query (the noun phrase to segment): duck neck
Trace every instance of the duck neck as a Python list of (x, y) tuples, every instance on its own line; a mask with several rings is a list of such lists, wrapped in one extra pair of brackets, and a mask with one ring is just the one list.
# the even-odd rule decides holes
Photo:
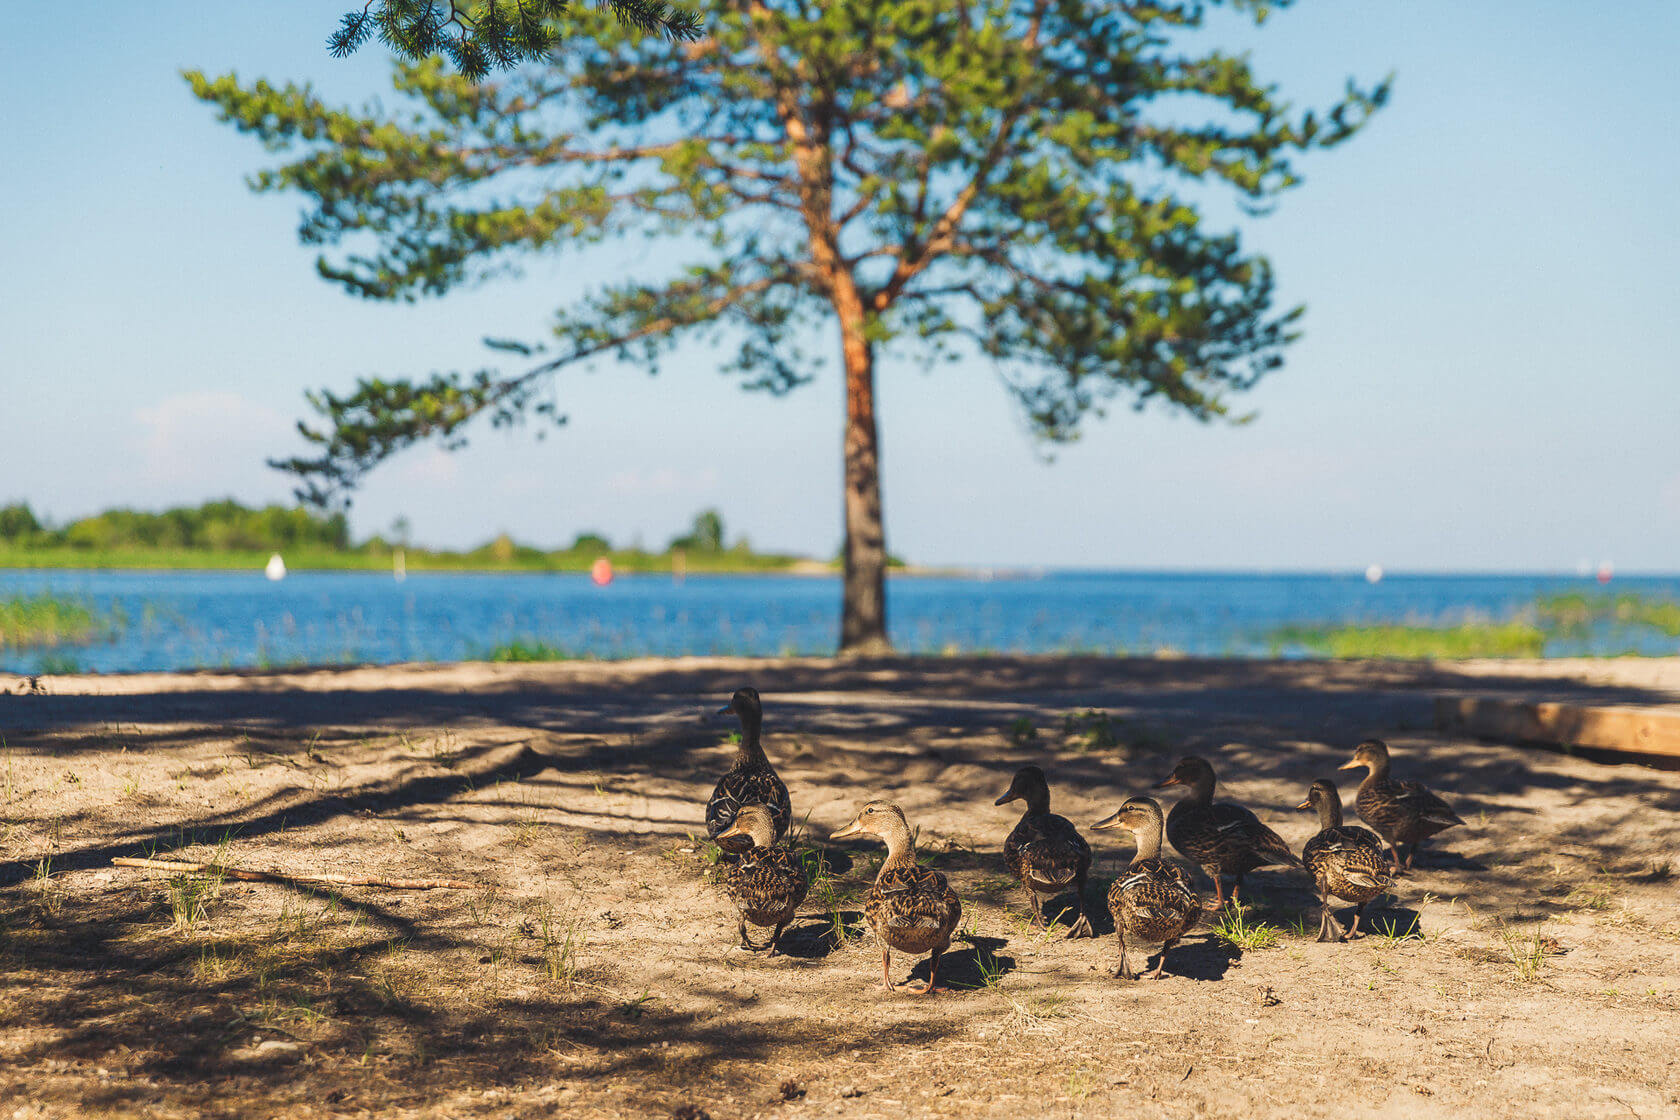
[(890, 869), (905, 866), (914, 866), (916, 862), (916, 852), (913, 838), (907, 826), (901, 821), (895, 821), (882, 836), (887, 849), (887, 856), (878, 875), (878, 879)]
[(743, 764), (764, 760), (765, 756), (761, 743), (761, 734), (762, 714), (751, 710), (739, 713), (741, 728), (741, 740), (737, 754), (737, 764)]
[(1386, 758), (1365, 762), (1368, 773), (1361, 786), (1388, 781), (1390, 773), (1390, 761)]
[(1050, 810), (1050, 797), (1048, 789), (1041, 788), (1030, 790), (1022, 795), (1026, 806), (1025, 816), (1048, 814)]
[(1184, 800), (1199, 804), (1211, 804), (1215, 787), (1215, 778), (1210, 774), (1204, 774), (1199, 776), (1190, 784)]
[(1327, 796), (1322, 796), (1317, 799), (1317, 807), (1321, 831), (1341, 827), (1343, 823), (1342, 809), (1339, 798)]
[(1137, 849), (1132, 864), (1136, 865), (1142, 861), (1159, 858), (1162, 844), (1162, 825), (1157, 821), (1134, 833)]

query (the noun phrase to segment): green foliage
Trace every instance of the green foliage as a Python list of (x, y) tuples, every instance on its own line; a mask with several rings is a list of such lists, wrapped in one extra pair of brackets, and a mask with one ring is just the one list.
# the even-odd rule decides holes
[(1565, 593), (1541, 598), (1537, 604), (1539, 616), (1562, 633), (1571, 635), (1583, 632), (1596, 623), (1610, 623), (1625, 626), (1649, 627), (1671, 637), (1680, 637), (1680, 603), (1670, 598), (1657, 598), (1629, 592), (1616, 594)]
[(562, 661), (575, 659), (575, 655), (561, 648), (535, 639), (519, 638), (494, 647), (487, 657), (488, 661), (509, 663)]
[(27, 503), (15, 503), (0, 507), (0, 540), (12, 541), (27, 540), (43, 532), (44, 527)]
[(1480, 657), (1537, 657), (1543, 654), (1547, 633), (1526, 621), (1493, 622), (1470, 622), (1440, 626), (1414, 625), (1352, 625), (1321, 627), (1297, 626), (1277, 628), (1267, 635), (1275, 652), (1297, 647), (1317, 655), (1335, 658), (1456, 659)]
[(253, 510), (229, 498), (191, 507), (179, 507), (156, 513), (115, 508), (56, 529), (44, 528), (24, 504), (0, 510), (0, 542), (38, 549), (61, 547), (84, 550), (135, 548), (273, 551), (298, 547), (341, 549), (349, 546), (348, 522), (342, 513), (326, 515), (314, 511), (273, 505)]
[[(522, 63), (542, 61), (560, 42), (558, 26), (569, 15), (570, 0), (372, 0), (360, 11), (348, 12), (327, 42), (333, 57), (346, 57), (375, 35), (398, 55), (416, 62), (434, 54), (448, 57), (465, 77), (480, 81), (492, 69), (507, 70)], [(693, 13), (656, 0), (602, 0), (625, 27), (641, 33), (664, 34), (674, 39), (693, 40), (701, 34), (701, 23)]]
[(683, 549), (687, 552), (718, 553), (724, 550), (724, 525), (721, 515), (714, 509), (708, 509), (697, 515), (689, 532), (672, 540), (669, 546), (671, 550)]
[[(483, 85), (432, 60), (398, 66), (394, 83), (402, 109), (330, 107), (307, 87), (187, 73), (194, 94), (287, 161), (256, 175), (255, 189), (304, 195), (303, 242), (324, 247), (319, 274), (353, 294), (386, 301), (441, 294), (507, 270), (521, 254), (569, 250), (627, 236), (671, 237), (692, 259), (662, 279), (612, 278), (558, 317), (546, 344), (496, 343), (530, 362), (525, 369), (362, 380), (351, 392), (311, 394), (320, 424), (301, 426), (315, 452), (283, 463), (310, 502), (337, 501), (382, 460), (422, 439), (457, 447), (470, 420), (564, 419), (548, 387), (557, 370), (606, 355), (655, 369), (667, 349), (688, 339), (727, 341), (735, 350), (725, 369), (751, 387), (781, 394), (809, 381), (818, 362), (799, 345), (823, 321), (839, 321), (854, 373), (877, 350), (922, 363), (975, 355), (996, 365), (1034, 430), (1050, 441), (1074, 439), (1083, 418), (1114, 400), (1158, 401), (1203, 420), (1227, 416), (1229, 399), (1278, 366), (1300, 311), (1274, 309), (1272, 269), (1230, 233), (1209, 230), (1181, 187), (1223, 184), (1256, 209), (1298, 181), (1292, 156), (1345, 141), (1386, 101), (1388, 85), (1349, 89), (1327, 112), (1296, 113), (1242, 56), (1192, 48), (1204, 5), (1012, 0), (932, 5), (913, 0), (708, 4), (705, 39), (687, 44), (635, 33), (595, 10), (571, 13), (576, 37), (550, 61)], [(1230, 0), (1257, 20), (1278, 5)]]
[(35, 594), (0, 598), (0, 648), (46, 646), (89, 642), (107, 632), (118, 620), (82, 601), (52, 594)]
[[(352, 545), (343, 513), (324, 516), (313, 511), (272, 506), (252, 510), (230, 500), (154, 513), (113, 509), (59, 529), (23, 530), (14, 538), (0, 537), (0, 567), (260, 568), (272, 552), (281, 551), (292, 569), (389, 570), (394, 546), (378, 536)], [(583, 571), (604, 554), (623, 572), (670, 571), (672, 556), (635, 549), (616, 550), (599, 534), (583, 533), (566, 549), (549, 551), (516, 542), (506, 535), (462, 553), (404, 546), (409, 571), (509, 569), (539, 571)], [(713, 548), (685, 558), (689, 571), (771, 571), (787, 569), (799, 560), (796, 556), (755, 553), (740, 540), (733, 549)], [(714, 510), (696, 517), (697, 532), (704, 525), (721, 540), (722, 518)], [(393, 529), (404, 540), (409, 529), (405, 518)]]
[(1282, 931), (1277, 927), (1262, 921), (1249, 921), (1248, 908), (1231, 902), (1220, 912), (1213, 928), (1214, 936), (1243, 951), (1251, 951), (1272, 948), (1277, 945)]

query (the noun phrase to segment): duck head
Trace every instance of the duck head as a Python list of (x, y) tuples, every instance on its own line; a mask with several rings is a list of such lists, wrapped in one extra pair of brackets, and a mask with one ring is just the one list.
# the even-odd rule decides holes
[(1305, 800), (1296, 807), (1300, 810), (1315, 810), (1319, 815), (1321, 828), (1329, 828), (1340, 827), (1342, 823), (1342, 805), (1339, 791), (1333, 782), (1327, 779), (1320, 779), (1312, 783)]
[(1028, 811), (1034, 813), (1047, 813), (1049, 806), (1049, 791), (1046, 777), (1038, 766), (1030, 765), (1018, 769), (1007, 791), (995, 801), (995, 805), (1001, 806), (1016, 800), (1025, 800)]
[(719, 834), (716, 839), (720, 846), (732, 851), (736, 846), (724, 842), (730, 840), (748, 839), (754, 848), (768, 848), (773, 844), (775, 835), (774, 819), (769, 809), (762, 804), (752, 803), (740, 807), (731, 825)]
[(1154, 788), (1160, 789), (1175, 786), (1189, 786), (1192, 795), (1199, 798), (1211, 798), (1215, 783), (1215, 777), (1213, 769), (1207, 761), (1197, 756), (1190, 756), (1181, 760), (1167, 778), (1155, 784)]
[(1379, 739), (1368, 739), (1358, 744), (1350, 760), (1337, 768), (1343, 770), (1356, 769), (1364, 766), (1371, 775), (1387, 771), (1390, 763), (1389, 751), (1385, 742)]

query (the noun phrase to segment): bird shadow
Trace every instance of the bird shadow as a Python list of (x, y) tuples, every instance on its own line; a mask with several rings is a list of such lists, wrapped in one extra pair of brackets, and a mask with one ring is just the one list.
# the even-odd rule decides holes
[[(778, 947), (783, 955), (799, 960), (814, 961), (825, 960), (844, 944), (854, 937), (864, 916), (862, 910), (846, 909), (833, 914), (825, 913), (801, 917), (797, 926), (791, 925), (784, 933)], [(834, 924), (837, 918), (846, 931), (844, 938)]]
[[(1242, 950), (1218, 937), (1210, 934), (1195, 942), (1184, 941), (1168, 952), (1164, 972), (1199, 981), (1214, 981), (1222, 979), (1234, 963), (1242, 957)], [(1152, 954), (1147, 960), (1152, 964), (1157, 958)]]
[[(945, 952), (941, 958), (938, 979), (942, 985), (956, 989), (979, 989), (992, 986), (1018, 966), (1015, 957), (997, 953), (1008, 942), (1004, 938), (976, 935), (965, 937), (963, 948)], [(910, 970), (910, 979), (924, 981), (929, 977), (932, 958), (924, 958)]]

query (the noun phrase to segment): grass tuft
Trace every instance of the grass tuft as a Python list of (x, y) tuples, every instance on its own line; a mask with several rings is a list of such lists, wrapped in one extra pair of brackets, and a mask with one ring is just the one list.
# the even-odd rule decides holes
[(1213, 927), (1213, 934), (1239, 950), (1249, 951), (1273, 948), (1278, 944), (1282, 931), (1276, 926), (1263, 922), (1249, 920), (1246, 907), (1229, 904), (1219, 913), (1219, 919)]

